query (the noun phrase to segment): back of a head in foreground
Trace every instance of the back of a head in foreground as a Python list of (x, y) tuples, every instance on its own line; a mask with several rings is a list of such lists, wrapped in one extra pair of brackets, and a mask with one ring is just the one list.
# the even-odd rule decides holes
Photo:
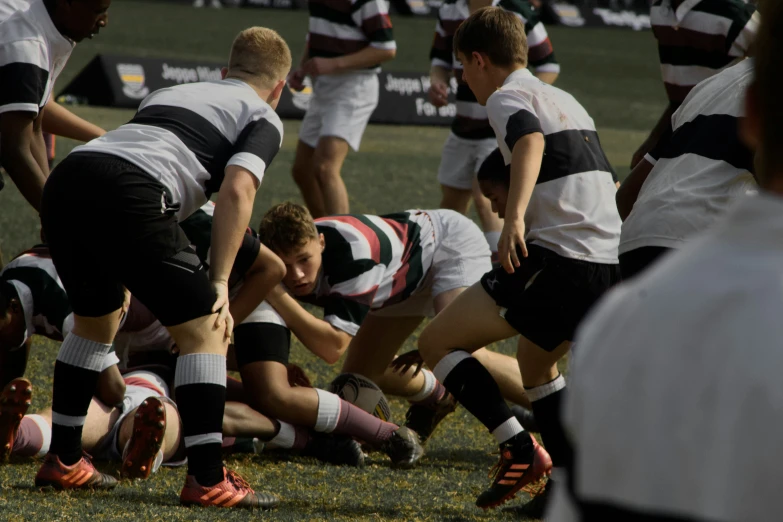
[(291, 67), (292, 60), (290, 50), (284, 39), (274, 30), (262, 27), (251, 27), (240, 32), (236, 37), (232, 45), (227, 72), (227, 77), (240, 79), (264, 89), (273, 89), (279, 81), (284, 81)]
[(274, 206), (267, 211), (263, 217), (259, 227), (259, 235), (262, 242), (275, 253), (285, 255), (293, 254), (311, 241), (319, 237), (314, 221), (309, 211), (304, 207), (292, 202), (284, 202)]
[(523, 23), (516, 15), (499, 7), (485, 7), (476, 11), (459, 26), (455, 34), (453, 42), (455, 55), (461, 54), (468, 59), (472, 59), (473, 53), (485, 54), (494, 66), (502, 67), (527, 66), (528, 46)]
[(756, 172), (759, 183), (762, 187), (769, 188), (773, 184), (779, 192), (783, 192), (783, 158), (780, 154), (780, 149), (783, 145), (783, 127), (780, 123), (783, 119), (783, 98), (780, 93), (783, 83), (783, 31), (779, 30), (783, 22), (783, 3), (779, 0), (765, 0), (760, 2), (761, 24), (755, 44), (755, 75), (753, 83), (747, 94), (747, 116), (742, 129), (742, 135), (749, 147), (756, 149)]

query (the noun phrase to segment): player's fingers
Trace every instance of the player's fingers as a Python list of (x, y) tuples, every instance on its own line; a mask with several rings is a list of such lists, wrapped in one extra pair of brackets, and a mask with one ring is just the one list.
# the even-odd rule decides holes
[(527, 258), (528, 256), (528, 250), (526, 244), (527, 243), (523, 240), (522, 240), (519, 245), (521, 249), (523, 258)]
[(513, 247), (510, 251), (511, 260), (515, 268), (520, 266), (520, 263), (518, 255), (516, 245), (514, 249)]
[(423, 364), (423, 361), (418, 361), (416, 365), (416, 368), (413, 374), (413, 377), (415, 377), (421, 372)]
[(226, 308), (227, 312), (226, 320), (226, 324), (225, 337), (227, 340), (230, 339), (232, 332), (233, 332), (234, 322), (232, 315), (228, 312), (228, 308), (227, 306)]

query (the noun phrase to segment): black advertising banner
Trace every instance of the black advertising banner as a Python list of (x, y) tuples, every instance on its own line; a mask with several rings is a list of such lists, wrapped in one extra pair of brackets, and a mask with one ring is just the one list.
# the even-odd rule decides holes
[[(179, 84), (220, 79), (221, 63), (153, 58), (139, 58), (110, 55), (98, 55), (58, 95), (58, 102), (135, 109), (148, 94), (155, 90)], [(389, 72), (385, 71), (379, 74), (380, 89), (378, 106), (370, 119), (371, 123), (417, 125), (449, 125), (457, 111), (453, 99), (457, 82), (452, 82), (449, 105), (437, 108), (428, 101), (429, 79), (428, 74)], [(312, 91), (309, 81), (301, 93), (285, 88), (277, 112), (283, 119), (301, 119), (306, 111)]]

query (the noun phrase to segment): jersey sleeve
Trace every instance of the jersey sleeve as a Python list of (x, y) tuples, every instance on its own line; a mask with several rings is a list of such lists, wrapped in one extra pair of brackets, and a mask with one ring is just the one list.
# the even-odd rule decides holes
[(758, 31), (761, 18), (759, 13), (754, 5), (750, 4), (737, 5), (735, 19), (730, 29), (729, 38), (733, 35), (736, 35), (731, 44), (729, 55), (735, 57), (744, 57), (748, 55), (752, 44), (755, 40)]
[(354, 3), (352, 17), (356, 25), (362, 31), (372, 47), (385, 50), (396, 50), (396, 43), (393, 36), (392, 24), (388, 11), (388, 2), (385, 0), (358, 0)]
[(453, 68), (453, 33), (446, 30), (439, 13), (435, 28), (435, 32), (431, 49), (430, 54), (431, 65), (441, 67), (450, 70)]
[(324, 320), (336, 328), (347, 333), (352, 336), (356, 335), (362, 322), (371, 309), (368, 305), (355, 301), (349, 300), (337, 295), (330, 295), (325, 299), (324, 306)]
[(45, 98), (49, 76), (46, 50), (42, 42), (37, 40), (20, 40), (0, 46), (0, 94), (0, 114), (6, 112), (31, 112), (37, 115), (40, 107), (45, 103)]
[(283, 130), (281, 121), (274, 114), (274, 117), (262, 117), (247, 124), (240, 134), (234, 147), (233, 154), (226, 166), (235, 165), (245, 169), (255, 176), (260, 184), (263, 180), (266, 168), (270, 165), (282, 146)]
[(526, 135), (538, 132), (543, 133), (540, 121), (532, 104), (525, 98), (516, 94), (501, 90), (492, 94), (487, 103), (487, 114), (499, 142), (503, 142), (508, 149), (509, 153), (513, 152), (514, 147), (517, 141)]
[(554, 50), (551, 41), (544, 25), (534, 16), (532, 25), (530, 19), (526, 25), (526, 30), (528, 46), (528, 64), (538, 73), (543, 72), (560, 73), (560, 64), (556, 61)]

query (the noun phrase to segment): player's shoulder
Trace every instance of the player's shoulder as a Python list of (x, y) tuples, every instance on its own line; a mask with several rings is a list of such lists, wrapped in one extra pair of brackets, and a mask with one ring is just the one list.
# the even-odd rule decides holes
[(469, 9), (467, 4), (467, 0), (446, 0), (441, 3), (438, 12), (440, 20), (460, 20), (466, 18), (469, 14)]
[(533, 19), (537, 19), (537, 14), (535, 9), (528, 0), (500, 0), (497, 4), (497, 6), (502, 8), (507, 11), (514, 13), (521, 16), (525, 22), (529, 21)]

